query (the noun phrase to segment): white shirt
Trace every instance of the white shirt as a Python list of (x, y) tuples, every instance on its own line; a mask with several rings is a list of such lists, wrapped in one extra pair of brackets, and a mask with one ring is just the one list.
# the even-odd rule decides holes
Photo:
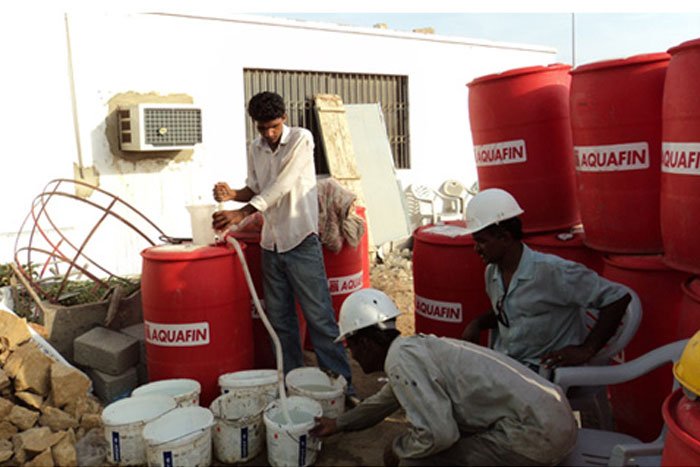
[(575, 443), (577, 431), (575, 420), (568, 402), (560, 388), (503, 354), (468, 342), (428, 335), (395, 338), (390, 347), (384, 366), (389, 382), (375, 395), (367, 399), (354, 410), (345, 413), (338, 418), (338, 428), (352, 430), (361, 429), (378, 422), (401, 405), (412, 428), (394, 441), (394, 451), (400, 458), (421, 458), (447, 449), (462, 436), (496, 430), (505, 433), (511, 450), (541, 464), (552, 464), (561, 459)]
[(313, 154), (314, 148), (313, 137), (307, 129), (295, 127), (291, 128), (284, 125), (279, 145), (273, 153), (265, 140), (259, 136), (253, 142), (247, 156), (248, 170), (246, 184), (256, 195), (250, 200), (250, 204), (263, 214), (265, 220), (261, 235), (261, 247), (271, 251), (286, 252), (299, 245), (309, 234), (318, 233), (318, 205), (315, 168)]

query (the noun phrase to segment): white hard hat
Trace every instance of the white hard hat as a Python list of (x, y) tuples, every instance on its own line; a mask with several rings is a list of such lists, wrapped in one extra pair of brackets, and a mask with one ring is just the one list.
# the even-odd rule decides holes
[(359, 330), (370, 326), (377, 325), (383, 329), (393, 328), (393, 323), (390, 324), (385, 322), (396, 318), (401, 313), (391, 299), (384, 293), (378, 290), (371, 288), (367, 288), (356, 291), (346, 298), (341, 307), (339, 315), (339, 329), (340, 335), (334, 342), (339, 342)]
[(478, 192), (469, 202), (466, 209), (466, 225), (468, 233), (475, 233), (489, 226), (518, 216), (524, 212), (518, 203), (512, 195), (506, 191), (498, 188), (491, 188)]

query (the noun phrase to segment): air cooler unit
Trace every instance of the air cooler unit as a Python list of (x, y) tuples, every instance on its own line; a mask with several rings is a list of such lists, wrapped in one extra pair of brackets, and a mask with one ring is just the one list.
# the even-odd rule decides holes
[(119, 107), (118, 111), (120, 148), (124, 151), (168, 151), (190, 149), (196, 144), (202, 142), (201, 109), (189, 104), (141, 104)]

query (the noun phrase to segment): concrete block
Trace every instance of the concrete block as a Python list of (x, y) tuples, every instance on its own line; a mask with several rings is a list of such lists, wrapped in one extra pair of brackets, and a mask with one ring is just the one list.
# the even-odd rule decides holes
[(135, 339), (139, 342), (139, 362), (145, 364), (147, 360), (146, 359), (146, 344), (144, 327), (144, 323), (142, 322), (124, 328), (119, 331)]
[(132, 390), (138, 386), (138, 377), (136, 367), (131, 367), (123, 373), (119, 375), (110, 375), (94, 369), (89, 369), (88, 374), (93, 382), (94, 392), (106, 405), (116, 400), (129, 396)]
[(117, 377), (139, 362), (139, 348), (137, 340), (125, 334), (100, 327), (96, 327), (75, 339), (74, 344), (74, 358), (77, 364), (86, 366)]

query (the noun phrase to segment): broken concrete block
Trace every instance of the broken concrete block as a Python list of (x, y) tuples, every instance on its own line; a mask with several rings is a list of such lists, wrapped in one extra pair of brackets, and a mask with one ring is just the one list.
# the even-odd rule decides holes
[(39, 413), (19, 406), (15, 405), (12, 409), (7, 417), (7, 421), (11, 422), (14, 425), (21, 430), (27, 430), (35, 424), (39, 417)]
[(31, 337), (27, 323), (25, 319), (4, 311), (0, 313), (0, 336), (3, 336), (7, 340), (10, 350), (14, 350), (21, 344), (29, 340)]
[(127, 327), (120, 330), (120, 332), (129, 336), (135, 339), (139, 342), (139, 362), (145, 366), (147, 361), (146, 354), (146, 343), (145, 338), (144, 323), (142, 322)]
[(88, 431), (93, 428), (98, 428), (103, 425), (102, 418), (100, 414), (84, 414), (80, 420), (80, 427)]
[(7, 440), (12, 439), (13, 435), (14, 435), (18, 432), (18, 428), (7, 420), (2, 420), (0, 423), (0, 440)]
[(15, 393), (15, 397), (21, 400), (31, 408), (36, 409), (40, 408), (43, 402), (43, 397), (37, 394), (27, 391), (20, 391)]
[(138, 377), (136, 367), (132, 367), (123, 373), (116, 376), (103, 373), (98, 370), (90, 369), (88, 373), (93, 382), (94, 393), (105, 403), (110, 403), (116, 400), (124, 397), (128, 397), (133, 389), (138, 386)]
[(39, 418), (39, 424), (45, 427), (49, 427), (53, 431), (60, 431), (78, 427), (78, 420), (69, 414), (57, 408), (49, 406), (45, 406), (42, 410), (42, 413)]
[(14, 404), (9, 400), (4, 398), (0, 398), (0, 420), (4, 420), (14, 406), (16, 404)]
[(0, 368), (0, 390), (9, 387), (11, 383), (10, 379), (2, 368)]
[(30, 341), (18, 347), (9, 357), (4, 367), (7, 374), (14, 379), (15, 390), (20, 391), (28, 389), (40, 395), (47, 395), (49, 388), (49, 368), (54, 361), (40, 350), (36, 342)]
[(77, 419), (81, 419), (82, 416), (86, 414), (101, 414), (103, 409), (102, 405), (96, 397), (92, 395), (87, 394), (70, 402), (65, 406), (64, 410), (73, 416)]
[(74, 339), (74, 359), (77, 363), (110, 375), (118, 376), (137, 364), (139, 360), (139, 350), (138, 341), (132, 337), (124, 334), (101, 327), (97, 327)]
[(86, 375), (75, 369), (60, 363), (54, 363), (50, 368), (50, 376), (51, 394), (55, 405), (60, 408), (73, 401), (75, 401), (86, 396), (91, 384), (89, 379)]
[(95, 327), (103, 324), (106, 318), (108, 302), (102, 301), (93, 303), (65, 307), (44, 302), (44, 326), (48, 335), (47, 339), (55, 349), (69, 360), (73, 360), (73, 342), (75, 338)]
[(50, 448), (42, 452), (31, 460), (25, 463), (25, 467), (54, 467), (53, 456)]
[(70, 467), (78, 465), (77, 456), (77, 452), (75, 446), (75, 440), (73, 434), (73, 440), (71, 440), (70, 436), (65, 436), (55, 445), (51, 448), (54, 464), (59, 467)]

